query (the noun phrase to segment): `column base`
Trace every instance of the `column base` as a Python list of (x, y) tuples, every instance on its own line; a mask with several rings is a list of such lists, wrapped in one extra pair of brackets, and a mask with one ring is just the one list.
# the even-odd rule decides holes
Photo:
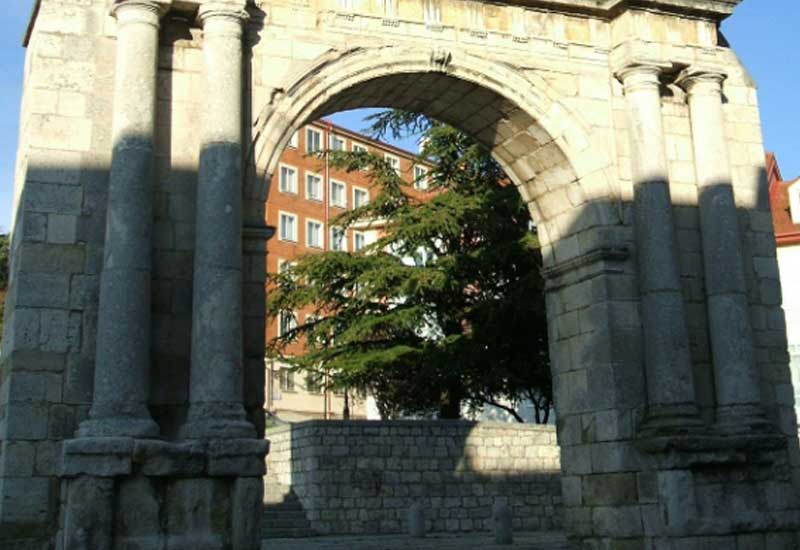
[(81, 422), (76, 433), (76, 437), (119, 437), (156, 438), (160, 436), (160, 428), (150, 416), (146, 406), (141, 404), (95, 403), (90, 411), (89, 418)]
[(659, 406), (650, 407), (644, 420), (639, 427), (636, 439), (636, 446), (644, 451), (651, 452), (661, 451), (674, 447), (692, 446), (694, 441), (707, 435), (708, 429), (699, 414), (698, 408), (692, 404), (679, 404), (681, 405)]
[(649, 407), (644, 420), (639, 428), (639, 437), (652, 437), (686, 435), (694, 435), (706, 432), (707, 428), (700, 416), (698, 408), (692, 404), (679, 404), (681, 405), (658, 406)]
[(182, 426), (179, 433), (181, 438), (188, 439), (231, 439), (252, 438), (256, 437), (255, 427), (246, 418), (243, 406), (239, 403), (196, 403), (190, 405), (187, 422)]
[(776, 432), (775, 426), (767, 419), (761, 407), (755, 404), (744, 404), (740, 405), (721, 405), (716, 408), (716, 421), (714, 427), (716, 432), (722, 435), (734, 435), (738, 436), (755, 435), (760, 436)]

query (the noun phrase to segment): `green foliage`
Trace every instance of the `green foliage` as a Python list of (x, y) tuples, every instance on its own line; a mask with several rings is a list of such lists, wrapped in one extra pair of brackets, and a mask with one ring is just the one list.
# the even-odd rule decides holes
[[(357, 252), (329, 252), (305, 255), (289, 271), (269, 276), (274, 288), (268, 297), (268, 315), (314, 307), (315, 317), (269, 344), (269, 354), (307, 372), (328, 372), (334, 386), (372, 392), (384, 416), (437, 413), (444, 418), (458, 417), (464, 404), (474, 407), (504, 399), (513, 403), (530, 394), (546, 396), (549, 410), (550, 385), (540, 253), (527, 208), (517, 191), (491, 156), (468, 136), (448, 126), (415, 114), (389, 110), (374, 117), (373, 132), (378, 138), (422, 131), (425, 139), (420, 161), (429, 164), (429, 195), (422, 201), (386, 161), (368, 153), (327, 152), (332, 167), (349, 171), (366, 170), (378, 194), (365, 206), (345, 212), (332, 223), (346, 229), (380, 220), (384, 233), (375, 243)], [(286, 348), (296, 339), (302, 339), (308, 350), (303, 356), (287, 357)]]

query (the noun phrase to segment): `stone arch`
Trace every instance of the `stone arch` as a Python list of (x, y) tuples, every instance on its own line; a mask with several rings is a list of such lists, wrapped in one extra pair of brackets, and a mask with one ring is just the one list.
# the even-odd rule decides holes
[(484, 58), (468, 52), (424, 47), (383, 46), (327, 52), (314, 65), (291, 77), (286, 87), (275, 91), (257, 119), (252, 153), (257, 172), (245, 192), (248, 199), (262, 201), (266, 199), (267, 186), (281, 153), (293, 132), (305, 122), (339, 111), (362, 107), (398, 107), (427, 114), (467, 131), (490, 150), (520, 191), (541, 230), (546, 264), (570, 260), (580, 253), (576, 242), (564, 247), (553, 247), (555, 243), (587, 228), (619, 224), (618, 187), (614, 181), (612, 163), (608, 155), (593, 143), (589, 126), (580, 116), (562, 103), (557, 92), (540, 76), (532, 72), (522, 72), (501, 62)]

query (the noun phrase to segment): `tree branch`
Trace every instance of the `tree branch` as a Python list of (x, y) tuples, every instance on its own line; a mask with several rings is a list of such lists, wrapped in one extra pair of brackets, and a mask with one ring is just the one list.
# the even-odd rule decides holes
[(509, 413), (514, 417), (517, 422), (521, 423), (525, 423), (525, 420), (511, 407), (504, 405), (489, 398), (483, 398), (484, 403), (490, 405), (497, 407)]

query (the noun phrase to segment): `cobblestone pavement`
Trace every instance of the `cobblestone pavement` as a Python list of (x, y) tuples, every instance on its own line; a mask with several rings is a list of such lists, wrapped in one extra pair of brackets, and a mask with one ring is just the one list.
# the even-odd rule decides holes
[(568, 550), (569, 546), (562, 532), (529, 532), (527, 533), (515, 533), (513, 545), (496, 545), (491, 534), (486, 533), (470, 534), (432, 534), (423, 539), (418, 539), (400, 535), (347, 536), (333, 536), (295, 539), (273, 539), (265, 540), (261, 550), (467, 550), (505, 550), (511, 548), (519, 550)]

